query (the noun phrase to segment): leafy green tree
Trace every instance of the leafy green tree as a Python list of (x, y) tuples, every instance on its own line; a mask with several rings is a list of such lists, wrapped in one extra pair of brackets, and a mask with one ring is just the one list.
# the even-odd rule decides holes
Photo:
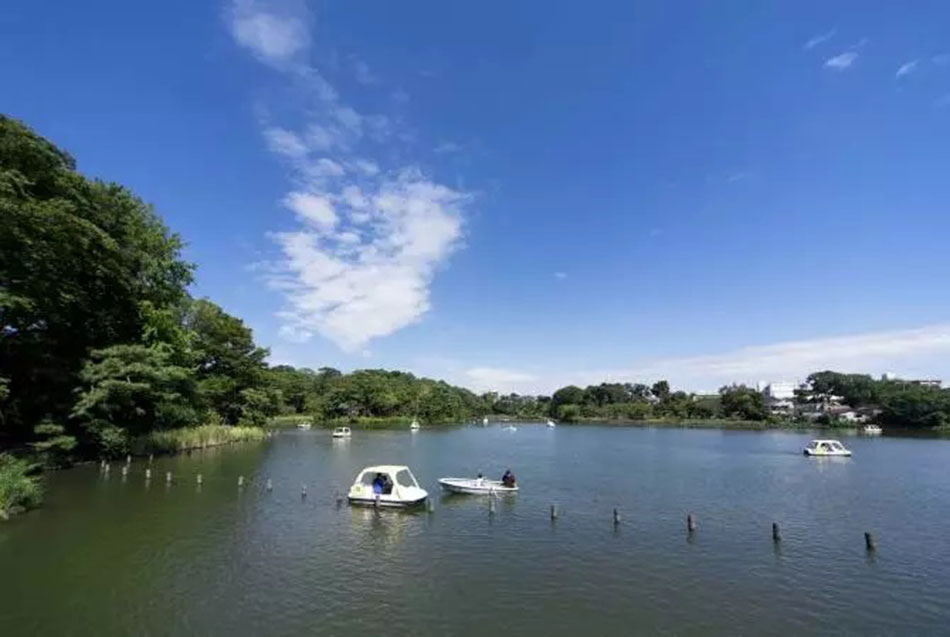
[(35, 437), (38, 439), (30, 445), (39, 455), (47, 466), (64, 466), (70, 463), (70, 455), (77, 445), (77, 441), (75, 437), (67, 434), (64, 426), (45, 420), (34, 428)]
[(125, 452), (131, 436), (142, 434), (154, 429), (167, 429), (200, 424), (203, 415), (199, 403), (194, 375), (190, 370), (171, 364), (167, 353), (140, 345), (119, 345), (93, 351), (80, 375), (83, 385), (71, 414), (74, 421), (78, 422), (95, 448), (105, 455), (115, 455)]
[(561, 405), (568, 404), (572, 404), (576, 405), (584, 402), (585, 392), (580, 388), (572, 385), (556, 390), (552, 396), (551, 401), (551, 408), (556, 411)]
[(664, 380), (656, 381), (651, 388), (651, 392), (653, 396), (661, 401), (668, 397), (670, 393), (670, 387), (668, 381)]
[(765, 400), (765, 396), (761, 393), (744, 385), (723, 386), (719, 391), (720, 395), (720, 404), (724, 416), (756, 421), (766, 420), (769, 415)]

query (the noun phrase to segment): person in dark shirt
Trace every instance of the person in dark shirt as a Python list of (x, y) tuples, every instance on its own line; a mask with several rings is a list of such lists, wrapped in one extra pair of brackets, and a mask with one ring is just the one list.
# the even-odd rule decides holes
[(515, 486), (515, 477), (509, 468), (504, 474), (501, 481), (504, 487), (511, 488)]

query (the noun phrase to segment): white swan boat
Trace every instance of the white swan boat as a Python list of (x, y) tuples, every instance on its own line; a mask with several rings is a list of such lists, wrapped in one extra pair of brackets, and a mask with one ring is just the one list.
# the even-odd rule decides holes
[(350, 427), (338, 427), (333, 430), (332, 437), (335, 438), (350, 438), (352, 434)]
[(829, 457), (850, 457), (853, 453), (844, 447), (841, 442), (834, 440), (812, 440), (803, 450), (804, 456)]
[(505, 431), (511, 432), (515, 432), (517, 431), (517, 427), (510, 425), (507, 426), (502, 429)]
[(483, 416), (482, 423), (483, 425), (487, 425), (489, 421), (488, 420), (487, 416), (485, 416), (484, 418)]
[(870, 424), (864, 426), (860, 431), (865, 435), (880, 435), (883, 433), (883, 429), (878, 425)]
[(421, 428), (419, 424), (416, 420), (413, 420), (409, 427), (410, 431), (417, 431)]
[(301, 422), (296, 425), (297, 429), (304, 430), (310, 430), (312, 426), (310, 422)]
[(348, 500), (351, 505), (361, 505), (385, 507), (396, 507), (407, 508), (423, 503), (428, 496), (427, 492), (420, 487), (408, 467), (396, 465), (369, 466), (362, 470), (356, 478), (348, 493)]
[(552, 428), (556, 427), (556, 425), (552, 420), (548, 419), (546, 423), (547, 427)]
[(463, 494), (486, 495), (512, 493), (517, 493), (519, 489), (517, 485), (510, 487), (504, 486), (501, 481), (482, 478), (460, 478), (448, 477), (437, 480), (441, 487), (448, 492)]

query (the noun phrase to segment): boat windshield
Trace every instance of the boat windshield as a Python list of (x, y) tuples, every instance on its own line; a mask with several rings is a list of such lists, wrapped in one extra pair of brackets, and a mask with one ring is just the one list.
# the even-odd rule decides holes
[(396, 481), (400, 486), (407, 487), (416, 487), (418, 486), (415, 480), (412, 475), (407, 469), (403, 469), (403, 470), (396, 472)]

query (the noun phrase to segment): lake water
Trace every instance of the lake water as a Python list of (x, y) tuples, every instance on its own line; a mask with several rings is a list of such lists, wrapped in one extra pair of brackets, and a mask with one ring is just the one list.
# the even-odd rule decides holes
[[(799, 453), (808, 436), (790, 433), (520, 425), (517, 432), (478, 427), (410, 432), (355, 432), (351, 441), (333, 441), (327, 431), (285, 432), (264, 443), (155, 460), (151, 485), (144, 484), (145, 463), (134, 462), (125, 483), (116, 464), (107, 480), (92, 466), (53, 475), (45, 507), (0, 525), (0, 635), (338, 635), (631, 634), (949, 634), (950, 625), (950, 442), (901, 438), (842, 439), (856, 453), (852, 459), (808, 459)], [(362, 467), (379, 463), (406, 463), (434, 498), (435, 512), (376, 511), (335, 504)], [(485, 498), (441, 495), (435, 480), (448, 475), (500, 474), (509, 466), (517, 473), (521, 494), (500, 500), (492, 517)], [(866, 554), (863, 534), (868, 529), (877, 537), (878, 551)], [(686, 531), (686, 512), (694, 512), (700, 528), (690, 537)], [(772, 544), (771, 522), (781, 524), (782, 542)], [(623, 522), (614, 528), (612, 508), (620, 507)], [(559, 519), (550, 520), (550, 504), (559, 505)], [(165, 471), (173, 471), (175, 483), (165, 486)]]

